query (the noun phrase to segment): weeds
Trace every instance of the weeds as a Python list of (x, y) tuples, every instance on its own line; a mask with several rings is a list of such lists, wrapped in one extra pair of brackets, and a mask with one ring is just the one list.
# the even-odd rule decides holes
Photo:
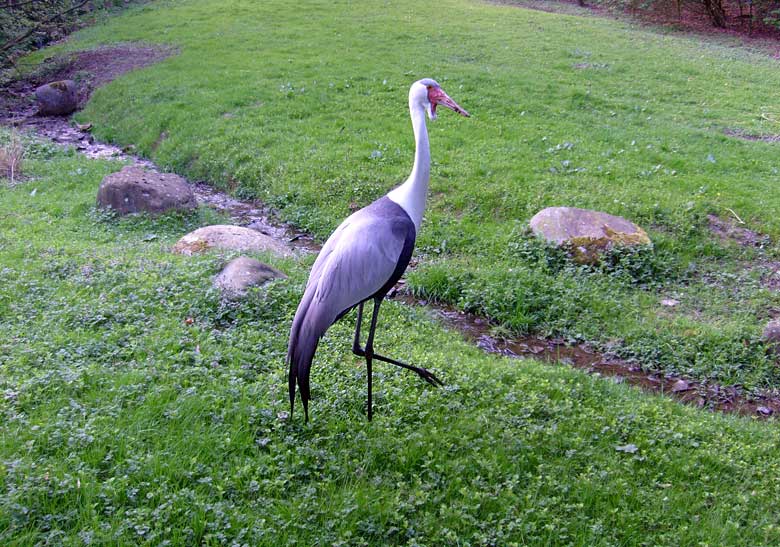
[(11, 186), (15, 185), (21, 179), (23, 172), (23, 162), (26, 152), (26, 148), (17, 131), (12, 131), (8, 133), (7, 142), (0, 143), (0, 177), (7, 179), (7, 183)]

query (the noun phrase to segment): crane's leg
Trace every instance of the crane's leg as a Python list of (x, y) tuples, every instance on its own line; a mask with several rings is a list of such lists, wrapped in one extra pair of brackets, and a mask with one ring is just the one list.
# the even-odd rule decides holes
[(366, 355), (367, 377), (367, 418), (369, 422), (372, 421), (373, 414), (372, 409), (372, 357), (368, 354)]
[(364, 303), (362, 301), (358, 306), (356, 326), (355, 330), (355, 334), (353, 344), (353, 353), (357, 355), (362, 355), (362, 349), (360, 345), (360, 333), (362, 321), (363, 311), (363, 307)]
[(380, 298), (375, 298), (372, 313), (372, 317), (368, 336), (364, 353), (365, 355), (367, 366), (367, 379), (368, 401), (368, 408), (367, 412), (368, 420), (372, 421), (372, 361), (374, 357), (373, 348), (373, 342), (378, 316), (381, 300)]
[(428, 383), (436, 387), (444, 386), (445, 384), (431, 372), (423, 368), (410, 365), (397, 360), (374, 353), (372, 358), (413, 371), (419, 375), (424, 380)]
[(374, 353), (373, 348), (373, 343), (377, 322), (379, 310), (382, 298), (375, 298), (370, 328), (366, 344), (365, 349), (360, 346), (360, 332), (362, 320), (363, 308), (363, 303), (358, 305), (358, 315), (354, 341), (353, 344), (353, 353), (366, 358), (368, 379), (368, 419), (371, 420), (372, 416), (372, 404), (371, 400), (372, 380), (371, 376), (372, 364), (373, 359), (378, 360), (410, 370), (416, 373), (423, 379), (430, 384), (437, 387), (445, 384), (431, 372), (423, 368), (410, 365), (397, 360)]
[[(372, 368), (373, 352), (369, 350), (364, 350), (360, 345), (360, 334), (362, 322), (364, 301), (357, 305), (358, 307), (355, 334), (353, 344), (353, 352), (357, 355), (365, 357), (367, 369), (367, 417), (370, 422), (373, 416), (372, 407)], [(373, 335), (376, 324), (378, 312), (378, 308), (375, 302), (372, 318), (371, 326), (366, 348), (372, 348), (373, 340)]]

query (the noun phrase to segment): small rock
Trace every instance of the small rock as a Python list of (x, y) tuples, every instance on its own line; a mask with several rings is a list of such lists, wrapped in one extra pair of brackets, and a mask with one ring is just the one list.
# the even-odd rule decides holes
[(238, 257), (227, 264), (214, 280), (214, 286), (220, 289), (228, 297), (239, 297), (245, 295), (247, 290), (251, 287), (259, 286), (273, 279), (287, 277), (284, 273), (255, 259), (247, 257)]
[(271, 251), (277, 254), (285, 256), (290, 254), (289, 249), (283, 244), (269, 236), (245, 227), (230, 225), (213, 225), (200, 228), (182, 237), (174, 246), (172, 250), (175, 253), (189, 255), (205, 251), (212, 248), (219, 248), (244, 252), (251, 251)]
[(674, 307), (680, 304), (680, 301), (670, 298), (665, 298), (661, 300), (661, 305), (668, 307)]
[(53, 115), (57, 116), (70, 114), (78, 108), (78, 97), (77, 88), (75, 82), (71, 80), (63, 80), (45, 84), (37, 88), (34, 92), (38, 109), (37, 115)]
[(573, 249), (574, 259), (580, 263), (593, 263), (598, 261), (600, 253), (618, 245), (626, 246), (651, 245), (651, 241), (644, 230), (626, 219), (601, 212), (571, 207), (550, 207), (538, 212), (530, 221), (530, 227), (534, 234), (558, 245), (568, 245)]
[(170, 210), (179, 210), (196, 208), (196, 202), (192, 189), (185, 179), (175, 174), (166, 174), (150, 171), (138, 166), (126, 166), (121, 171), (106, 176), (101, 183), (97, 195), (97, 206), (104, 208), (111, 208), (121, 215), (142, 212), (157, 214)]
[(689, 382), (683, 379), (678, 379), (673, 385), (671, 389), (672, 393), (677, 393), (682, 392), (689, 391), (694, 388), (692, 388)]
[(758, 406), (756, 409), (757, 413), (764, 416), (769, 416), (773, 414), (773, 410), (771, 408), (764, 406)]
[(762, 339), (770, 348), (775, 353), (780, 354), (780, 319), (773, 319), (767, 323), (762, 332)]

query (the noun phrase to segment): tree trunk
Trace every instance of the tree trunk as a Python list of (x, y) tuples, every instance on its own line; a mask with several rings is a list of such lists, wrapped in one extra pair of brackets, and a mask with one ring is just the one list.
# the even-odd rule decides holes
[(726, 28), (726, 16), (721, 0), (703, 0), (705, 8), (714, 26), (721, 28)]

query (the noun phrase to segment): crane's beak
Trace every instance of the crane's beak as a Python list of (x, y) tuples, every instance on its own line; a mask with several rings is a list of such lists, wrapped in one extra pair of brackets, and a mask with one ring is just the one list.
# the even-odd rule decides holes
[(453, 100), (439, 87), (430, 87), (428, 94), (428, 98), (431, 105), (430, 112), (431, 119), (436, 119), (436, 109), (437, 105), (441, 105), (452, 110), (457, 113), (465, 117), (469, 117), (470, 115), (467, 111), (462, 108)]

